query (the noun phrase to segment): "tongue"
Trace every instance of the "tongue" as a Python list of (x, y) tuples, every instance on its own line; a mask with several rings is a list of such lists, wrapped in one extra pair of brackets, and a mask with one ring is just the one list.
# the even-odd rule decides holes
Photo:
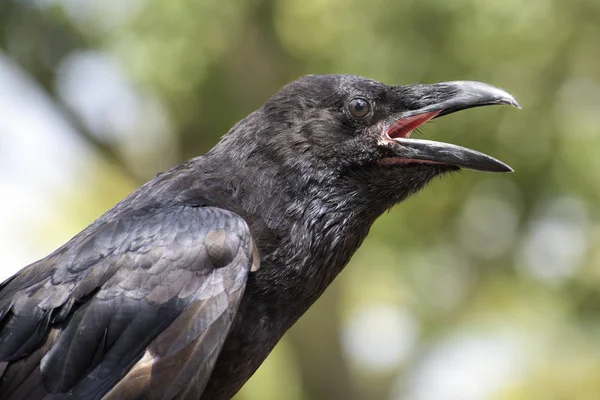
[(398, 120), (388, 129), (387, 134), (391, 139), (398, 138), (408, 138), (412, 132), (412, 131), (438, 115), (441, 111), (440, 109), (439, 111), (435, 111), (416, 115)]

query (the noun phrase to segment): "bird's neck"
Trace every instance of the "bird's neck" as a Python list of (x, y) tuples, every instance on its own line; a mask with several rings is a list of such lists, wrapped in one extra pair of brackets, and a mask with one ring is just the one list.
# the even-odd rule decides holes
[[(249, 155), (249, 149), (241, 149), (236, 153), (227, 152), (227, 157), (234, 153), (237, 159), (209, 156), (206, 161), (224, 180), (214, 181), (230, 200), (229, 207), (248, 222), (261, 257), (261, 268), (251, 278), (247, 289), (249, 296), (255, 296), (266, 304), (289, 304), (284, 316), (276, 317), (286, 325), (283, 329), (289, 328), (323, 292), (344, 267), (365, 238), (375, 219), (385, 211), (387, 205), (375, 205), (371, 202), (365, 202), (363, 194), (348, 190), (352, 186), (344, 183), (344, 177), (334, 170), (307, 168), (300, 164), (288, 165), (277, 164), (264, 155), (254, 158)], [(280, 308), (274, 307), (273, 312), (281, 312)]]
[[(257, 196), (262, 198), (261, 206), (239, 211), (249, 223), (261, 257), (261, 267), (255, 274), (248, 288), (249, 295), (266, 304), (287, 304), (287, 308), (273, 307), (274, 320), (282, 324), (281, 329), (285, 332), (317, 300), (347, 264), (366, 236), (377, 216), (359, 207), (355, 207), (329, 186), (327, 191), (319, 191), (310, 186), (300, 191), (292, 185), (288, 187), (261, 188)], [(279, 196), (287, 198), (285, 202), (273, 200)]]

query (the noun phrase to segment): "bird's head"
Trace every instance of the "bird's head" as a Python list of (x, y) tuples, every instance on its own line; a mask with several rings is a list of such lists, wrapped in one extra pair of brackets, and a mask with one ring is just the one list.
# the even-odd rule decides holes
[(435, 176), (461, 168), (489, 172), (511, 172), (512, 168), (498, 160), (480, 152), (448, 143), (412, 138), (411, 133), (417, 128), (432, 119), (458, 111), (480, 106), (506, 104), (521, 107), (516, 99), (503, 90), (484, 83), (465, 81), (397, 86), (391, 86), (358, 76), (346, 75), (309, 75), (287, 85), (267, 102), (261, 111), (262, 124), (270, 127), (260, 133), (262, 145), (280, 162), (293, 164), (300, 169), (314, 167), (334, 171), (345, 180), (356, 180), (361, 182), (347, 182), (350, 186), (354, 183), (373, 190), (377, 196), (390, 197), (390, 201), (397, 202), (419, 189)]
[[(256, 176), (252, 186), (263, 188), (260, 195), (264, 196), (265, 185), (271, 185), (278, 194), (284, 189), (296, 198), (303, 193), (329, 192), (351, 207), (362, 205), (374, 212), (374, 216), (419, 190), (435, 177), (447, 172), (465, 169), (488, 172), (511, 172), (512, 168), (498, 160), (480, 152), (448, 143), (412, 138), (411, 133), (420, 126), (433, 119), (458, 111), (480, 106), (506, 104), (521, 108), (516, 99), (503, 90), (484, 83), (465, 81), (397, 86), (392, 86), (358, 76), (346, 75), (309, 75), (288, 84), (266, 102), (263, 107), (236, 125), (213, 152), (236, 155), (225, 164), (236, 171), (243, 169)], [(316, 186), (317, 190), (306, 190), (308, 185)], [(361, 204), (350, 204), (352, 198)], [(266, 174), (269, 178), (261, 179), (260, 174)], [(225, 151), (234, 147), (236, 152)]]

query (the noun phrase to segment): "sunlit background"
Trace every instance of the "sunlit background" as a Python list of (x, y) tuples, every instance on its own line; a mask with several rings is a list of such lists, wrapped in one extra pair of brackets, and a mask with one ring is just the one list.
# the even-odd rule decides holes
[(500, 176), (466, 171), (434, 182), (424, 191), (381, 218), (356, 256), (331, 288), (281, 342), (236, 400), (596, 400), (600, 398), (600, 69), (600, 0), (406, 0), (402, 1), (314, 0), (0, 0), (0, 278), (6, 277), (61, 245), (135, 188), (159, 172), (212, 147), (235, 122), (258, 107), (282, 85), (306, 73), (353, 73), (395, 84), (465, 79), (489, 82), (512, 92), (524, 106), (522, 111), (505, 107), (470, 110), (426, 125), (425, 136), (480, 149), (509, 163), (517, 172)]

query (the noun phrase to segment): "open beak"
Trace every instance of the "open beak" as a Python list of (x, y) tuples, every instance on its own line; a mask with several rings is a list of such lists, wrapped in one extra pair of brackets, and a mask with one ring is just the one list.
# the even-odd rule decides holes
[(382, 164), (405, 164), (422, 163), (451, 165), (462, 168), (486, 172), (513, 172), (512, 168), (497, 159), (477, 151), (451, 144), (427, 140), (409, 138), (410, 134), (418, 127), (432, 119), (458, 111), (481, 106), (506, 104), (521, 108), (517, 100), (507, 92), (488, 84), (469, 81), (456, 81), (425, 85), (421, 84), (397, 87), (396, 91), (402, 99), (408, 97), (419, 99), (415, 103), (417, 107), (403, 113), (384, 133), (385, 141), (394, 148), (394, 156), (382, 160)]

